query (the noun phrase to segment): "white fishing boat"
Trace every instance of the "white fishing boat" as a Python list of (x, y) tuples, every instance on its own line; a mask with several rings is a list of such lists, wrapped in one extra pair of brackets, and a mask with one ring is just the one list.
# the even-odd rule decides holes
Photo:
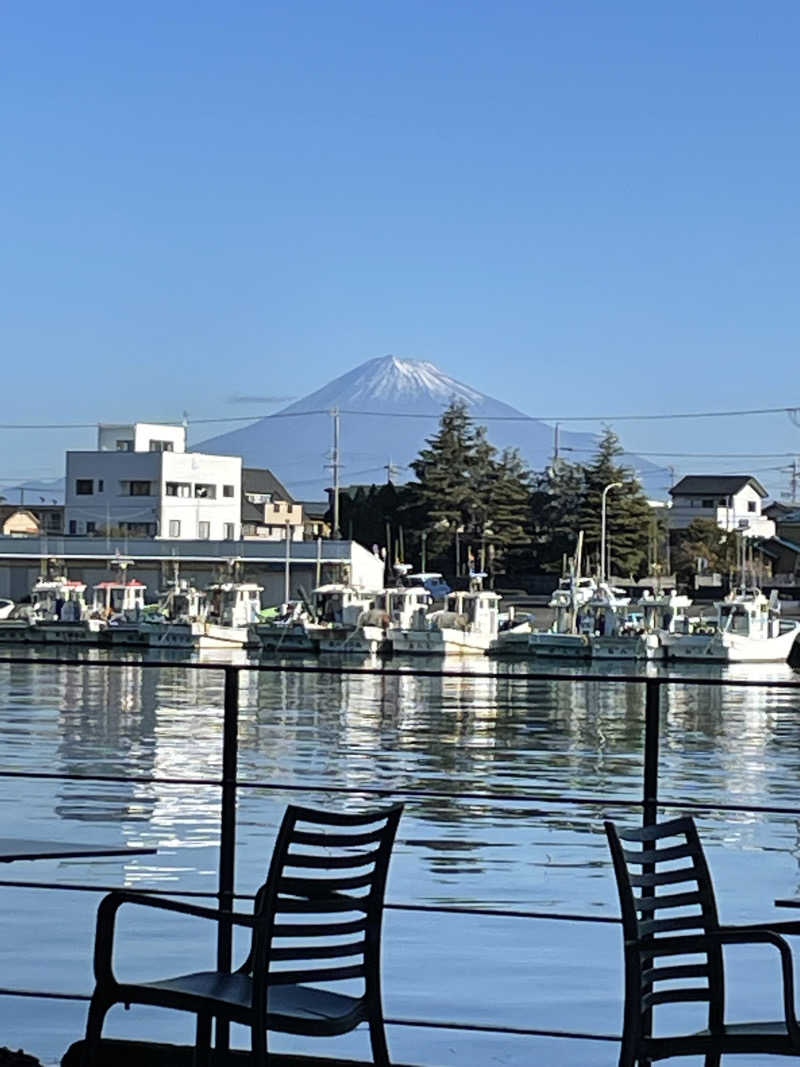
[(374, 606), (379, 593), (360, 590), (341, 583), (329, 583), (312, 590), (312, 606), (314, 621), (309, 627), (309, 631), (317, 643), (320, 652), (337, 654), (362, 653), (371, 651), (360, 644), (362, 637), (357, 632), (362, 620)]
[(769, 599), (756, 587), (738, 587), (716, 606), (716, 625), (697, 627), (693, 632), (668, 634), (663, 639), (666, 657), (671, 660), (697, 660), (728, 663), (739, 662), (781, 662), (787, 660), (800, 630), (800, 623), (781, 618), (777, 593), (773, 592)]
[(30, 623), (27, 639), (30, 643), (59, 644), (97, 644), (100, 634), (105, 627), (105, 621), (89, 612), (84, 597), (86, 587), (84, 583), (69, 579), (64, 574), (38, 578), (31, 592)]
[(500, 596), (494, 592), (481, 589), (482, 575), (472, 575), (470, 591), (452, 591), (446, 597), (444, 609), (427, 614), (425, 629), (418, 630), (406, 629), (392, 634), (393, 652), (401, 654), (466, 655), (475, 654), (485, 654), (497, 639)]
[(206, 591), (208, 608), (203, 625), (203, 632), (198, 637), (197, 647), (201, 649), (243, 647), (253, 644), (251, 628), (258, 620), (261, 607), (260, 598), (263, 587), (251, 582), (228, 581), (211, 584)]
[(187, 581), (177, 578), (161, 595), (157, 604), (152, 611), (146, 607), (132, 618), (116, 618), (110, 626), (106, 639), (108, 643), (137, 648), (191, 650), (199, 648), (205, 631), (206, 595)]
[(10, 617), (16, 606), (13, 600), (4, 598), (0, 598), (0, 621), (4, 621)]
[[(548, 604), (553, 613), (553, 620), (550, 627), (545, 631), (534, 630), (529, 634), (524, 653), (538, 657), (560, 659), (587, 659), (591, 653), (587, 634), (578, 628), (578, 618), (582, 607), (598, 593), (595, 579), (574, 573), (561, 579)], [(510, 638), (505, 641), (506, 646), (516, 645), (523, 652), (519, 641)], [(579, 537), (578, 553), (579, 555), (583, 537)]]
[(252, 643), (266, 653), (303, 653), (312, 654), (318, 651), (318, 637), (314, 624), (313, 616), (306, 604), (301, 600), (284, 602), (272, 618), (254, 623), (250, 627)]

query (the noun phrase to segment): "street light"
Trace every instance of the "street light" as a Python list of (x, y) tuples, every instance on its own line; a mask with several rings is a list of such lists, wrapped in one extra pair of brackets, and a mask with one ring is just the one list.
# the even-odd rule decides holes
[(609, 490), (613, 488), (621, 488), (623, 483), (617, 482), (606, 484), (601, 495), (601, 533), (600, 556), (600, 580), (604, 581), (606, 577), (606, 501)]

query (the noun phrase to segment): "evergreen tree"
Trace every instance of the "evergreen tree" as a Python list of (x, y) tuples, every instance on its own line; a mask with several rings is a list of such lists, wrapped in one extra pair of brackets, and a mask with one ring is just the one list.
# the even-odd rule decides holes
[(580, 526), (583, 496), (585, 489), (585, 472), (582, 466), (559, 460), (536, 478), (531, 495), (531, 550), (533, 566), (539, 571), (561, 573), (564, 559), (574, 555)]
[(418, 480), (409, 486), (408, 507), (422, 518), (423, 526), (417, 528), (419, 533), (426, 532), (428, 559), (438, 564), (442, 570), (455, 571), (456, 553), (461, 556), (460, 538), (463, 533), (474, 537), (474, 528), (481, 518), (481, 506), (474, 500), (476, 475), (486, 456), (486, 438), (475, 433), (464, 401), (454, 400), (442, 414), (438, 432), (426, 440), (427, 445), (410, 465)]
[(613, 571), (624, 576), (644, 574), (647, 565), (650, 530), (650, 509), (640, 484), (633, 471), (617, 461), (623, 450), (616, 433), (607, 428), (600, 441), (595, 459), (584, 468), (584, 494), (579, 516), (579, 528), (583, 529), (587, 556), (595, 561), (598, 571), (600, 559), (602, 496), (604, 488), (613, 483), (620, 483), (606, 493), (606, 548), (609, 574)]
[(489, 521), (491, 532), (489, 542), (490, 574), (514, 572), (520, 569), (527, 570), (530, 564), (532, 474), (521, 458), (517, 449), (505, 449), (493, 467), (493, 476), (489, 498)]

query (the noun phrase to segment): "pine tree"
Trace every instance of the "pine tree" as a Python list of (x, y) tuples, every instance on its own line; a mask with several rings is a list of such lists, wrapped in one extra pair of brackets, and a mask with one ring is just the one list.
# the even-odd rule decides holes
[(579, 523), (584, 532), (587, 559), (593, 556), (599, 571), (600, 555), (602, 500), (603, 491), (607, 486), (618, 483), (606, 493), (606, 547), (609, 575), (612, 571), (625, 576), (644, 573), (646, 569), (650, 531), (650, 506), (633, 471), (617, 461), (623, 450), (616, 433), (607, 428), (599, 443), (595, 459), (583, 469), (585, 485)]
[(521, 458), (517, 449), (505, 449), (495, 464), (489, 498), (491, 575), (516, 571), (520, 566), (526, 569), (530, 562), (532, 474)]
[[(466, 532), (470, 536), (481, 516), (481, 506), (475, 499), (476, 476), (485, 458), (485, 436), (476, 434), (463, 401), (454, 400), (442, 414), (438, 432), (426, 440), (427, 445), (410, 465), (418, 480), (409, 486), (409, 508), (423, 518), (429, 558), (440, 563), (443, 569), (452, 570), (459, 538)], [(451, 567), (445, 566), (448, 555), (452, 561)]]
[(531, 527), (532, 541), (531, 550), (534, 568), (544, 572), (561, 572), (564, 559), (574, 555), (580, 526), (582, 502), (585, 489), (585, 472), (582, 466), (559, 460), (536, 478), (531, 496)]

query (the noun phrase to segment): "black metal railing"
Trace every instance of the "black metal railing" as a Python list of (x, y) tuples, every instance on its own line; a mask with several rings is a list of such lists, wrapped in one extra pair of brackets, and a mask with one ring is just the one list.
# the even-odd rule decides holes
[[(220, 789), (221, 799), (218, 883), (216, 893), (145, 888), (140, 891), (191, 897), (216, 897), (221, 909), (232, 910), (235, 900), (253, 898), (236, 892), (234, 883), (237, 792), (249, 789), (417, 799), (479, 800), (496, 804), (521, 801), (564, 806), (598, 805), (604, 808), (640, 808), (644, 825), (655, 821), (659, 810), (726, 811), (800, 816), (800, 807), (693, 801), (662, 802), (659, 793), (660, 710), (662, 688), (674, 686), (753, 688), (800, 691), (800, 682), (667, 676), (618, 675), (552, 672), (464, 672), (426, 669), (340, 667), (299, 664), (225, 664), (107, 659), (100, 661), (58, 657), (1, 656), (0, 665), (75, 666), (104, 669), (140, 667), (144, 670), (169, 667), (191, 670), (223, 672), (224, 680), (221, 777), (217, 779), (134, 775), (85, 775), (38, 771), (0, 771), (0, 778), (38, 779), (158, 785), (214, 785)], [(416, 789), (409, 787), (314, 785), (273, 781), (246, 781), (238, 779), (239, 686), (242, 671), (269, 673), (405, 676), (440, 678), (496, 679), (527, 684), (542, 681), (566, 684), (589, 682), (644, 688), (644, 738), (641, 755), (642, 768), (640, 797), (617, 798), (598, 795)], [(387, 910), (476, 916), (619, 924), (619, 917), (611, 915), (588, 915), (567, 912), (388, 902)], [(449, 1020), (386, 1018), (390, 1025), (601, 1041), (619, 1041), (619, 1034), (458, 1022)], [(119, 886), (0, 879), (2, 887), (94, 892), (106, 892)], [(220, 969), (230, 968), (232, 956), (232, 928), (225, 923), (219, 925), (216, 960)], [(86, 1000), (86, 994), (0, 988), (0, 995)]]

